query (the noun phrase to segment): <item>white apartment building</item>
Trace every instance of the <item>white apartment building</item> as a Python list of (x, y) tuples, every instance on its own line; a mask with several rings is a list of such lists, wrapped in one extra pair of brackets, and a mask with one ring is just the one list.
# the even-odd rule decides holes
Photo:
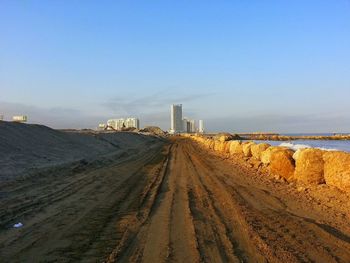
[(129, 128), (133, 127), (139, 129), (139, 119), (135, 118), (127, 118), (124, 123), (125, 127), (128, 128)]
[(199, 125), (198, 132), (200, 133), (204, 133), (204, 124), (203, 120), (199, 120)]
[(12, 120), (14, 121), (12, 122), (20, 122), (22, 123), (27, 122), (27, 118), (28, 119), (26, 115), (20, 115), (18, 116), (13, 116)]
[(191, 120), (189, 121), (190, 125), (190, 131), (188, 131), (192, 133), (196, 132), (196, 129), (195, 120)]
[(182, 111), (182, 104), (175, 104), (171, 105), (171, 126), (170, 133), (175, 134), (175, 133), (179, 133), (183, 131)]
[(195, 120), (191, 120), (185, 117), (183, 120), (183, 132), (192, 133), (194, 133), (196, 130)]
[(119, 130), (120, 130), (125, 127), (124, 124), (124, 119), (122, 118), (118, 119), (111, 119), (107, 121), (107, 125), (110, 129)]
[(107, 121), (107, 126), (111, 129), (117, 130), (121, 130), (124, 128), (135, 128), (139, 129), (139, 119), (137, 118), (129, 118), (123, 119), (125, 118), (120, 118), (118, 119), (111, 119)]

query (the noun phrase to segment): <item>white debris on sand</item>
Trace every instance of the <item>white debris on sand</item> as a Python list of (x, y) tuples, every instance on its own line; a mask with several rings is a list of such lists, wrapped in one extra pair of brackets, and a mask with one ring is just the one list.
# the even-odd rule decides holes
[(19, 222), (15, 224), (14, 223), (13, 228), (19, 228), (23, 227), (23, 224), (20, 222)]

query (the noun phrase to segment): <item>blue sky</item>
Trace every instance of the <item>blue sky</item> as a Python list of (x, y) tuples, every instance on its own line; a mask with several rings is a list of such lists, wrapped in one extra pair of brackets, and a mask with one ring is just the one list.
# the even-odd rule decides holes
[(31, 122), (45, 124), (55, 128), (69, 128), (96, 127), (98, 123), (114, 117), (135, 116), (140, 118), (142, 125), (158, 125), (164, 129), (170, 128), (170, 103), (183, 103), (184, 115), (198, 119), (204, 119), (207, 130), (216, 131), (333, 132), (350, 132), (350, 0), (268, 1), (8, 1), (1, 0), (0, 5), (0, 113), (9, 119), (12, 114), (27, 114)]

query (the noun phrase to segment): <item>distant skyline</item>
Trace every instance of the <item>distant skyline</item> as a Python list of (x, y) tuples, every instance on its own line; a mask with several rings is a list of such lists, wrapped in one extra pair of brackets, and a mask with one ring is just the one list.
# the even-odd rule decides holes
[(12, 115), (27, 114), (31, 123), (40, 123), (55, 128), (92, 128), (108, 119), (130, 116), (139, 117), (141, 126), (157, 125), (166, 130), (170, 128), (170, 104), (183, 104), (183, 114), (195, 119), (203, 119), (207, 131), (247, 132), (252, 131), (281, 132), (350, 132), (350, 0), (271, 1), (107, 1), (12, 1), (2, 0), (0, 5), (0, 114), (9, 119)]

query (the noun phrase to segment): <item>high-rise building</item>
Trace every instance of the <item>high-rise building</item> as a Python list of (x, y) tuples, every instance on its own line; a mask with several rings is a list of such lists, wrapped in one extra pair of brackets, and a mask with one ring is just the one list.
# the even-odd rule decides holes
[(135, 128), (139, 129), (139, 119), (135, 118), (127, 118), (125, 121), (125, 127), (128, 128)]
[(183, 124), (183, 132), (192, 133), (194, 133), (196, 130), (195, 120), (191, 120), (186, 117), (184, 117), (182, 122)]
[(189, 123), (190, 128), (189, 126), (189, 132), (193, 133), (197, 131), (196, 130), (195, 120), (190, 120)]
[(200, 133), (204, 133), (204, 124), (203, 120), (199, 120), (199, 124), (198, 131)]
[(124, 119), (122, 118), (118, 119), (111, 119), (107, 121), (107, 128), (117, 130), (121, 130), (124, 126), (125, 128), (124, 123)]
[(171, 105), (171, 126), (170, 133), (174, 133), (173, 134), (182, 132), (183, 130), (182, 111), (182, 104), (175, 104)]
[(187, 131), (188, 133), (190, 128), (189, 126), (189, 122), (187, 118), (188, 117), (184, 117), (182, 120), (182, 131), (186, 133)]

